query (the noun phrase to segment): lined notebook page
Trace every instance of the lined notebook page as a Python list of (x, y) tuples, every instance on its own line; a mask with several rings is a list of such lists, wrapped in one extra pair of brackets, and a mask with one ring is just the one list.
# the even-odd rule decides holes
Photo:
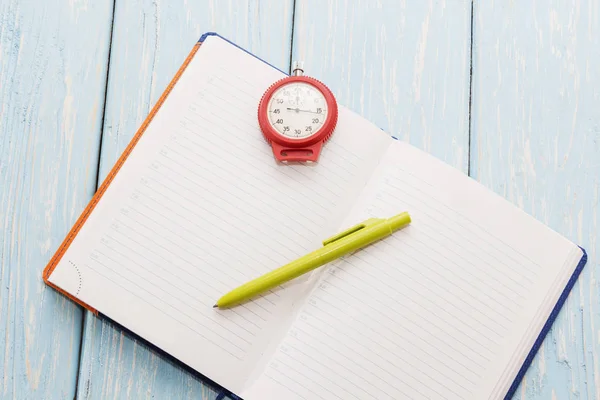
[(403, 211), (409, 211), (413, 221), (411, 225), (378, 243), (344, 259), (324, 271), (324, 277), (301, 310), (298, 318), (257, 384), (247, 391), (246, 400), (279, 398), (292, 399), (472, 399), (503, 398), (507, 390), (581, 256), (580, 249), (452, 168), (405, 144), (394, 142), (354, 211), (343, 226), (350, 226), (369, 217), (387, 217)]
[(240, 307), (226, 311), (216, 310), (211, 307), (221, 295), (245, 282), (284, 264), (318, 247), (328, 227), (339, 225), (384, 152), (389, 140), (383, 133), (364, 135), (374, 127), (342, 109), (339, 126), (331, 141), (325, 145), (320, 164), (279, 166), (258, 128), (255, 111), (266, 87), (284, 75), (218, 37), (209, 37), (203, 44), (163, 106), (51, 277), (51, 281), (124, 326), (231, 390), (237, 391), (270, 345), (276, 345), (285, 331), (290, 309), (308, 287), (304, 276), (283, 290), (275, 291)]

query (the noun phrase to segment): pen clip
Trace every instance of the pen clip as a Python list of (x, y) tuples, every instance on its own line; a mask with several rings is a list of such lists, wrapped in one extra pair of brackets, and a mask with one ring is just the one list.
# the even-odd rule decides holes
[(369, 226), (385, 221), (384, 219), (378, 218), (371, 218), (361, 223), (351, 227), (346, 230), (335, 235), (323, 241), (323, 246), (327, 246), (327, 245), (346, 237), (359, 231)]

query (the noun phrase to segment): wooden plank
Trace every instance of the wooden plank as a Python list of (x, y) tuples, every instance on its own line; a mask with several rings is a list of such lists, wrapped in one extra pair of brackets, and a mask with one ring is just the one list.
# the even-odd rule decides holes
[(319, 0), (297, 0), (294, 30), (294, 59), (305, 61), (305, 73), (322, 80), (329, 85), (336, 95), (339, 102), (367, 118), (392, 135), (426, 150), (466, 172), (468, 161), (468, 121), (470, 49), (471, 2), (467, 0), (454, 1), (332, 0), (325, 3)]
[(42, 283), (42, 270), (95, 191), (102, 111), (104, 100), (113, 0), (69, 2), (54, 0), (33, 3), (13, 0), (0, 0), (0, 398), (29, 399), (62, 399), (74, 397), (79, 357), (82, 317), (82, 309)]
[(589, 259), (584, 271), (521, 385), (515, 398), (528, 399), (597, 399), (600, 392), (599, 346), (600, 302), (597, 279), (598, 273), (598, 203), (600, 175), (600, 27), (600, 2), (596, 0), (567, 1), (551, 0), (542, 4), (534, 2), (475, 1), (471, 168), (475, 178), (583, 247), (588, 251)]
[[(139, 0), (117, 0), (116, 5), (109, 78), (108, 95), (101, 159), (101, 176), (104, 177), (114, 163), (197, 40), (207, 31), (215, 31), (284, 70), (288, 70), (289, 65), (293, 4), (292, 0), (200, 1), (179, 0), (166, 2)], [(213, 399), (217, 394), (192, 375), (184, 371), (161, 356), (102, 320), (88, 313), (85, 318), (85, 326), (78, 397), (82, 399), (129, 398), (176, 398)]]

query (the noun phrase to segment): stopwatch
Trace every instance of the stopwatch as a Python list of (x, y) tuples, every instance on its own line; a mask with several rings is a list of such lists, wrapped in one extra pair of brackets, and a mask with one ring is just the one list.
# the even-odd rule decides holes
[(281, 162), (316, 162), (319, 157), (322, 147), (334, 132), (338, 117), (338, 109), (336, 100), (330, 89), (317, 79), (303, 75), (302, 63), (294, 63), (293, 74), (276, 82), (267, 89), (260, 101), (258, 109), (258, 119), (260, 128), (265, 138), (272, 148), (275, 158)]

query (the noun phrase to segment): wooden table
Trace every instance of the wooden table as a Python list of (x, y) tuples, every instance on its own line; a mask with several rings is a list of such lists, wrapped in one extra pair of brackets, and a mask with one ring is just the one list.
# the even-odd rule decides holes
[(383, 130), (428, 151), (463, 171), (587, 249), (590, 260), (516, 395), (523, 399), (600, 399), (600, 298), (597, 251), (600, 191), (600, 1), (428, 0), (66, 0), (24, 1), (0, 0), (0, 399), (145, 399), (215, 399), (217, 393), (189, 374), (43, 285), (40, 272), (197, 39), (206, 31), (216, 31), (286, 71), (292, 59), (303, 59), (308, 73), (329, 83), (339, 102), (377, 123)]

